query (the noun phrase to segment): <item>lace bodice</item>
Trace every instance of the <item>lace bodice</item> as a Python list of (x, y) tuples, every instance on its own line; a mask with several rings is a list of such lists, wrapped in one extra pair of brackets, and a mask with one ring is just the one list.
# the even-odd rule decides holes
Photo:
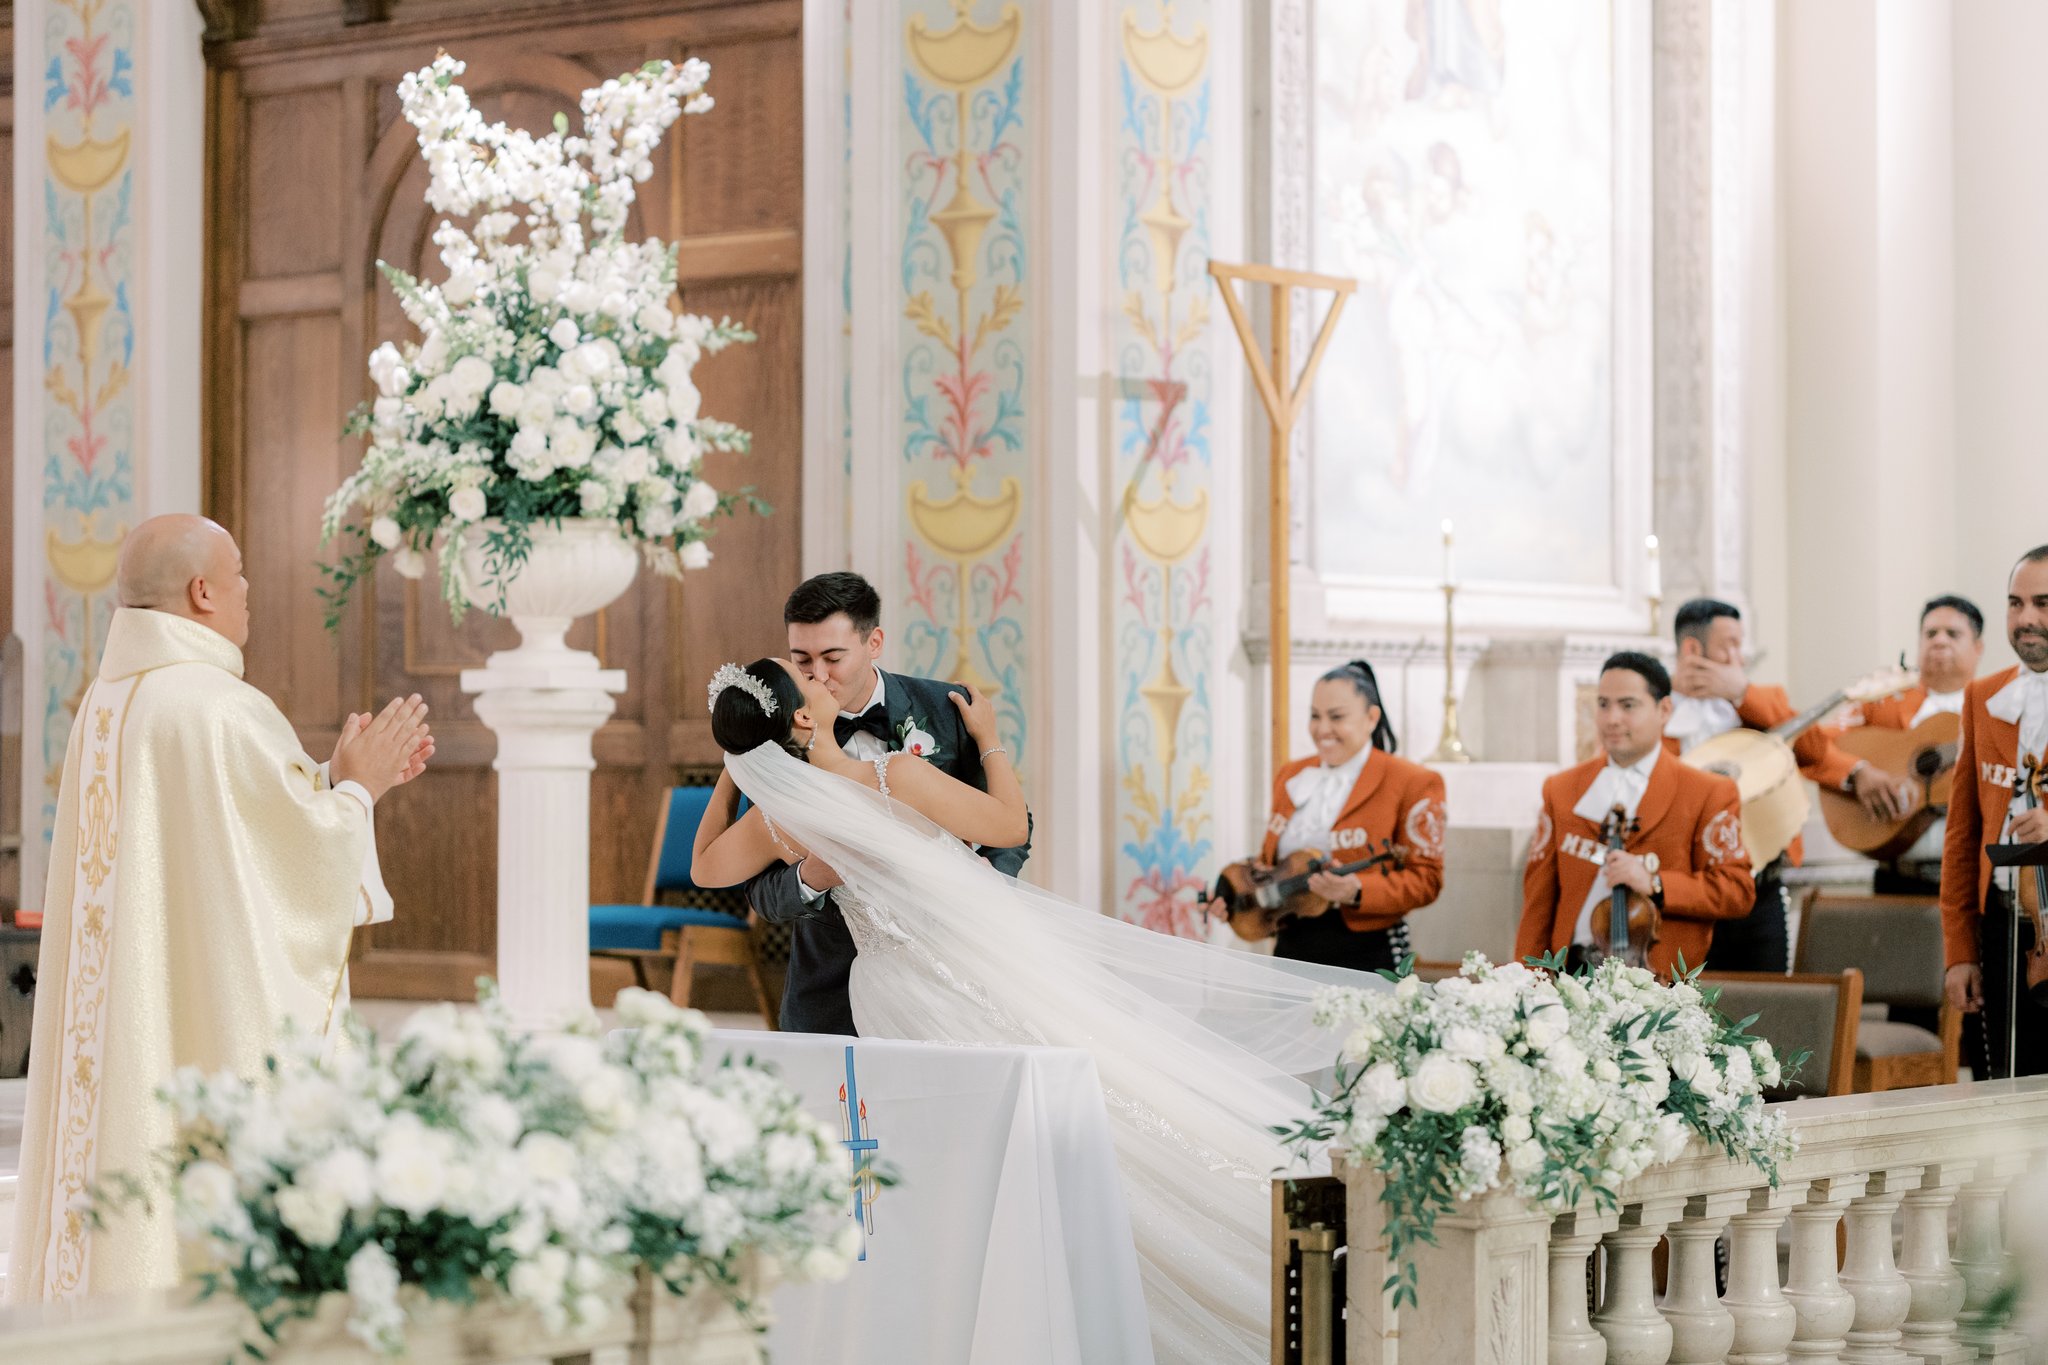
[[(895, 951), (911, 943), (910, 935), (892, 917), (862, 896), (854, 886), (847, 884), (838, 889), (835, 898), (859, 953), (871, 956)], [(895, 754), (883, 754), (872, 759), (879, 790), (885, 799), (890, 799), (888, 764)]]

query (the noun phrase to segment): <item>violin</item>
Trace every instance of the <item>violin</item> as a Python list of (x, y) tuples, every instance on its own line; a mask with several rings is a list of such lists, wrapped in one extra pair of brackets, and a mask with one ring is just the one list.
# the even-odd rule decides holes
[(1350, 863), (1333, 864), (1327, 855), (1315, 849), (1298, 849), (1271, 866), (1250, 858), (1229, 864), (1219, 872), (1212, 898), (1227, 916), (1232, 929), (1240, 938), (1251, 942), (1273, 936), (1285, 923), (1299, 917), (1321, 915), (1335, 904), (1309, 890), (1310, 879), (1318, 872), (1349, 877), (1376, 867), (1384, 874), (1405, 865), (1409, 850), (1385, 839), (1374, 854)]
[[(1661, 912), (1653, 898), (1619, 885), (1613, 889), (1606, 914), (1594, 913), (1592, 927), (1595, 948), (1601, 957), (1621, 956), (1630, 966), (1649, 967), (1649, 949), (1659, 941), (1661, 933)], [(1626, 840), (1639, 828), (1622, 805), (1616, 804), (1602, 823), (1601, 838), (1610, 854), (1625, 851)], [(1657, 854), (1644, 854), (1644, 863), (1653, 876), (1657, 869)]]
[[(2025, 977), (2030, 998), (2037, 1004), (2048, 1004), (2048, 933), (2044, 933), (2043, 906), (2048, 904), (2048, 866), (2036, 864), (2016, 868), (2015, 886), (2020, 909), (2031, 921), (2034, 937), (2025, 962)], [(2014, 801), (2023, 811), (2038, 808), (2041, 803), (2041, 786), (2048, 776), (2033, 754), (2025, 754), (2015, 773)]]

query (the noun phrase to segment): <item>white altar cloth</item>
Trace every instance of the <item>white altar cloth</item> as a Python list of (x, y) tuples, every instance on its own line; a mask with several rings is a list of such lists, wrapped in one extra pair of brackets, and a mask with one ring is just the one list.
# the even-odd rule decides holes
[(841, 1093), (851, 1068), (872, 1159), (899, 1179), (873, 1203), (864, 1261), (836, 1284), (784, 1284), (773, 1295), (772, 1359), (806, 1365), (1146, 1365), (1152, 1357), (1130, 1226), (1095, 1065), (1087, 1053), (1065, 1049), (961, 1047), (820, 1035), (719, 1031), (709, 1061), (727, 1053), (772, 1062), (817, 1116), (843, 1132)]

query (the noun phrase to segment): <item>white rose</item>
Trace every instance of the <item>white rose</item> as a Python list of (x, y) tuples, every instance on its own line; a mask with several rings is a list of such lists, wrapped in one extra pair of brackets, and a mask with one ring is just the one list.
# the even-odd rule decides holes
[(500, 381), (491, 388), (489, 396), (489, 407), (494, 416), (507, 419), (513, 418), (521, 411), (526, 399), (526, 392), (519, 384), (509, 381)]
[(387, 342), (377, 347), (369, 358), (369, 371), (382, 396), (395, 397), (403, 394), (410, 378), (399, 352), (391, 343)]
[(676, 526), (676, 517), (673, 509), (661, 504), (647, 505), (643, 503), (638, 516), (639, 527), (644, 535), (657, 539), (665, 539), (674, 533)]
[(549, 439), (547, 430), (537, 426), (528, 426), (518, 431), (509, 445), (509, 456), (516, 462), (534, 463), (547, 451)]
[(277, 1193), (276, 1202), (279, 1218), (309, 1247), (330, 1247), (339, 1237), (346, 1209), (341, 1200), (331, 1195), (291, 1185)]
[(528, 293), (535, 301), (545, 303), (553, 300), (561, 290), (561, 278), (559, 272), (551, 268), (537, 265), (528, 272)]
[(648, 430), (644, 423), (628, 411), (618, 411), (612, 418), (611, 425), (620, 442), (627, 446), (635, 445), (644, 438)]
[(1459, 1026), (1447, 1031), (1442, 1046), (1446, 1054), (1463, 1061), (1476, 1062), (1485, 1060), (1488, 1055), (1488, 1035), (1482, 1031), (1474, 1028)]
[(569, 469), (582, 469), (589, 465), (596, 451), (598, 435), (594, 429), (576, 424), (573, 419), (565, 418), (558, 421), (550, 430), (550, 447), (554, 461), (558, 467)]
[(1540, 1051), (1546, 1051), (1567, 1033), (1569, 1025), (1568, 1016), (1562, 1007), (1552, 1002), (1547, 1002), (1532, 1008), (1524, 1026), (1524, 1032), (1530, 1046)]
[(1512, 1144), (1527, 1141), (1532, 1135), (1532, 1125), (1526, 1116), (1518, 1114), (1511, 1114), (1501, 1124), (1501, 1136)]
[(569, 312), (581, 315), (594, 311), (600, 298), (595, 287), (586, 281), (572, 280), (565, 285), (561, 292), (561, 303)]
[(395, 549), (402, 543), (402, 531), (395, 519), (388, 516), (380, 516), (373, 520), (370, 527), (370, 538), (381, 548), (385, 550)]
[(617, 346), (609, 338), (598, 338), (580, 345), (570, 357), (565, 358), (565, 367), (573, 360), (575, 371), (588, 380), (600, 380), (610, 375), (621, 364)]
[(655, 426), (660, 426), (670, 421), (671, 413), (666, 395), (661, 389), (655, 388), (644, 391), (637, 400), (640, 413), (647, 422)]
[(561, 400), (561, 406), (564, 412), (580, 419), (588, 419), (597, 412), (597, 400), (594, 390), (587, 384), (575, 384), (565, 391)]
[(581, 329), (573, 318), (561, 317), (548, 329), (547, 337), (562, 351), (570, 351), (578, 345), (582, 336)]
[(1508, 1159), (1510, 1171), (1518, 1178), (1527, 1177), (1540, 1169), (1544, 1161), (1544, 1153), (1541, 1145), (1533, 1141), (1523, 1141), (1510, 1148)]
[(352, 1147), (336, 1149), (300, 1171), (296, 1183), (325, 1197), (330, 1196), (350, 1208), (369, 1208), (375, 1197), (375, 1175), (372, 1165), (363, 1152)]
[(611, 500), (611, 491), (605, 483), (597, 480), (583, 480), (578, 489), (582, 511), (586, 517), (602, 516), (607, 510)]
[(519, 1144), (517, 1150), (522, 1169), (529, 1179), (542, 1182), (571, 1180), (577, 1171), (577, 1154), (574, 1145), (558, 1135), (536, 1131), (527, 1135)]
[(423, 577), (427, 568), (427, 560), (423, 553), (410, 547), (403, 547), (393, 552), (393, 563), (397, 571), (401, 576), (410, 580), (417, 580)]
[(1396, 987), (1394, 993), (1397, 1000), (1403, 1003), (1411, 1002), (1422, 991), (1422, 983), (1419, 978), (1410, 975), (1402, 978)]
[(717, 489), (700, 479), (693, 482), (684, 497), (682, 505), (682, 516), (689, 521), (699, 521), (715, 512), (720, 504)]
[(634, 307), (630, 297), (623, 292), (614, 292), (603, 297), (599, 309), (607, 315), (621, 322), (633, 315)]
[(1397, 1068), (1389, 1063), (1382, 1062), (1368, 1069), (1360, 1078), (1354, 1094), (1355, 1100), (1371, 1113), (1381, 1116), (1390, 1115), (1400, 1109), (1406, 1101), (1406, 1085)]
[(445, 1133), (428, 1130), (408, 1115), (401, 1115), (381, 1136), (374, 1170), (381, 1201), (416, 1218), (435, 1210), (449, 1186), (450, 1141)]
[(639, 447), (633, 447), (620, 453), (613, 468), (614, 475), (623, 483), (630, 485), (637, 484), (646, 479), (650, 471), (650, 462), (646, 449)]
[(315, 1071), (293, 1075), (279, 1087), (276, 1096), (277, 1112), (289, 1132), (302, 1139), (315, 1139), (338, 1127), (344, 1111), (344, 1098), (339, 1087)]
[(487, 510), (487, 499), (482, 489), (474, 487), (459, 488), (451, 494), (449, 501), (450, 514), (461, 522), (473, 522), (483, 518)]
[(457, 390), (465, 394), (481, 394), (491, 387), (494, 374), (489, 363), (476, 355), (468, 355), (456, 361), (448, 376)]
[(701, 394), (692, 381), (686, 376), (679, 384), (668, 386), (667, 392), (673, 420), (679, 424), (694, 422), (700, 414)]
[(1452, 1113), (1471, 1103), (1478, 1096), (1479, 1080), (1472, 1066), (1440, 1052), (1427, 1055), (1408, 1080), (1409, 1101), (1419, 1112)]
[(432, 331), (427, 334), (415, 357), (415, 367), (420, 376), (435, 377), (441, 373), (446, 363), (449, 343), (445, 334), (439, 331)]
[(1671, 1072), (1680, 1079), (1690, 1082), (1698, 1075), (1704, 1061), (1697, 1053), (1682, 1053), (1671, 1060), (1670, 1066)]
[(681, 567), (686, 570), (702, 569), (708, 566), (712, 559), (712, 553), (708, 545), (701, 540), (689, 542), (681, 547), (678, 554)]
[(666, 339), (673, 329), (673, 315), (667, 307), (659, 303), (649, 303), (642, 307), (637, 316), (636, 321), (639, 331)]
[(178, 1179), (177, 1214), (181, 1223), (192, 1231), (202, 1233), (218, 1228), (234, 1228), (247, 1218), (238, 1195), (234, 1175), (224, 1167), (211, 1161), (200, 1161), (188, 1166)]
[(1620, 1070), (1616, 1063), (1608, 1058), (1600, 1058), (1593, 1064), (1593, 1073), (1596, 1079), (1604, 1083), (1612, 1084), (1620, 1079)]

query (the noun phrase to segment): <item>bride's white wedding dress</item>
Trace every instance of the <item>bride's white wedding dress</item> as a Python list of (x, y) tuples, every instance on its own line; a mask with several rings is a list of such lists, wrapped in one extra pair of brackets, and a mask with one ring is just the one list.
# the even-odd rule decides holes
[(1320, 1072), (1333, 1061), (1340, 1040), (1311, 1023), (1313, 997), (1325, 985), (1385, 987), (1379, 977), (1227, 950), (1169, 937), (1078, 906), (1002, 875), (929, 820), (887, 798), (888, 758), (875, 763), (882, 793), (814, 768), (771, 745), (726, 759), (734, 778), (775, 829), (830, 864), (845, 882), (835, 895), (858, 948), (849, 990), (861, 1035), (954, 1043), (1073, 1046), (1091, 1052), (1100, 1075), (1130, 1212), (1156, 1358), (1161, 1362), (1263, 1361), (1269, 1358), (1271, 1179), (1289, 1160), (1270, 1128), (1305, 1116), (1312, 1094), (1300, 1077)]

